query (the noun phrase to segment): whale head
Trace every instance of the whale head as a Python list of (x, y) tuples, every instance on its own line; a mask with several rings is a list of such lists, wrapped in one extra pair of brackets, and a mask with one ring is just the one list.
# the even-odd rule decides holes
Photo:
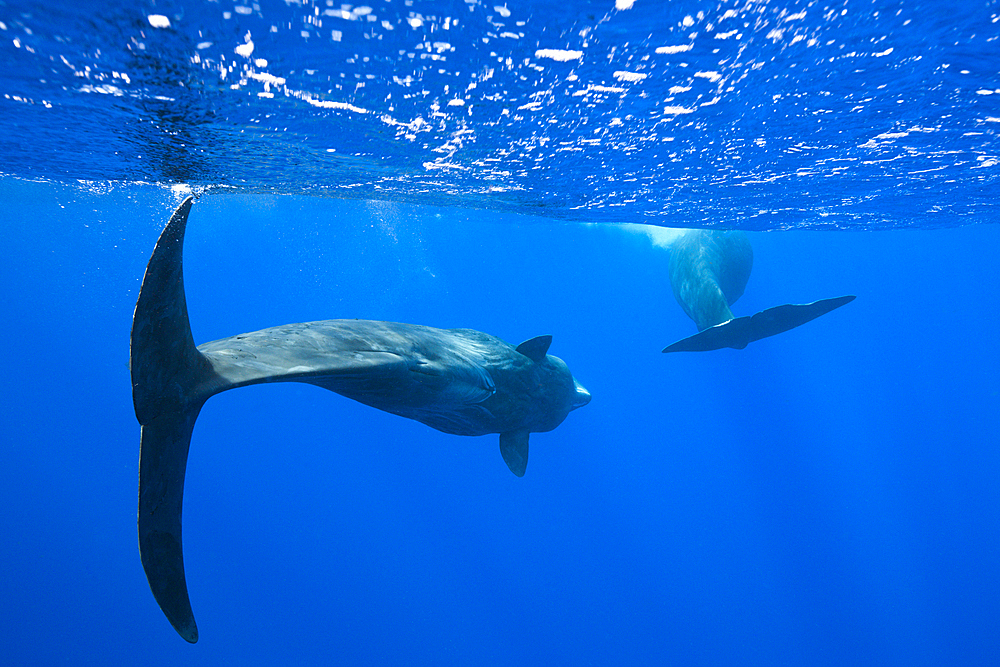
[(591, 400), (591, 394), (572, 374), (565, 362), (558, 357), (546, 354), (542, 365), (546, 367), (552, 394), (550, 398), (549, 415), (550, 428), (538, 428), (539, 431), (553, 429), (561, 423), (569, 413), (588, 404)]
[(591, 393), (575, 378), (573, 378), (574, 384), (574, 392), (573, 401), (571, 405), (571, 411), (586, 405), (591, 401)]

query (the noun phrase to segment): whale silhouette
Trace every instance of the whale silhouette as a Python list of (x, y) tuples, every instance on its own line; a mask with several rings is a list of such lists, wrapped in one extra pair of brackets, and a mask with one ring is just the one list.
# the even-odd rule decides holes
[(523, 477), (527, 462), (529, 433), (554, 430), (571, 411), (590, 402), (590, 394), (574, 378), (563, 361), (547, 353), (552, 336), (538, 336), (514, 347), (494, 336), (468, 329), (445, 330), (410, 324), (360, 320), (332, 320), (283, 325), (195, 346), (189, 325), (182, 273), (183, 238), (193, 198), (189, 197), (176, 209), (160, 236), (147, 267), (133, 317), (130, 365), (135, 412), (141, 428), (138, 523), (140, 555), (153, 595), (173, 627), (187, 642), (197, 642), (198, 634), (186, 587), (181, 540), (182, 497), (188, 451), (194, 423), (207, 398), (223, 391), (256, 383), (298, 381), (321, 387), (376, 408), (425, 423), (439, 431), (461, 435), (500, 434), (500, 451), (511, 472)]
[(741, 231), (685, 230), (672, 244), (669, 265), (669, 276), (674, 296), (685, 312), (697, 325), (700, 332), (665, 347), (661, 352), (694, 351), (707, 351), (725, 348), (743, 349), (751, 342), (790, 330), (846, 304), (856, 298), (852, 295), (824, 299), (807, 304), (786, 304), (767, 309), (750, 316), (734, 317), (729, 307), (742, 295), (750, 275), (753, 261), (752, 249), (745, 233)]

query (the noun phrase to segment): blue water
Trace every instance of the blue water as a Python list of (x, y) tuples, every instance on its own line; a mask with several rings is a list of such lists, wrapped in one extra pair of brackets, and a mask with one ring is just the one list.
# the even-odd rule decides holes
[[(366, 9), (337, 3), (0, 3), (0, 176), (4, 375), (0, 416), (0, 492), (5, 540), (0, 555), (0, 640), (8, 664), (277, 665), (991, 665), (1000, 653), (1000, 381), (996, 201), (1000, 119), (1000, 2), (645, 2), (487, 3), (378, 1)], [(351, 317), (479, 329), (515, 344), (543, 333), (594, 398), (551, 433), (533, 434), (527, 475), (518, 480), (505, 467), (494, 436), (454, 437), (303, 384), (254, 386), (218, 395), (205, 404), (193, 435), (185, 491), (184, 564), (201, 641), (189, 646), (170, 627), (149, 591), (138, 555), (135, 523), (139, 429), (132, 408), (128, 363), (131, 318), (144, 268), (164, 222), (186, 192), (202, 193), (192, 209), (185, 250), (185, 284), (197, 343), (289, 322)], [(696, 332), (669, 292), (667, 248), (622, 222), (745, 228), (754, 248), (754, 271), (734, 314), (850, 293), (858, 300), (802, 327), (739, 350), (662, 355), (663, 346)]]

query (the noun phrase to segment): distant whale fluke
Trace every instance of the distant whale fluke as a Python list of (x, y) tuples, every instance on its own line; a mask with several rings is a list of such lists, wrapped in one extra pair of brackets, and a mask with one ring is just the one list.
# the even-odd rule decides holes
[(856, 299), (853, 295), (820, 300), (809, 304), (786, 304), (767, 309), (750, 316), (737, 317), (711, 327), (689, 337), (680, 340), (664, 348), (661, 352), (696, 351), (707, 351), (725, 348), (743, 349), (751, 342), (787, 331), (829, 312)]
[(673, 292), (679, 304), (699, 328), (699, 333), (676, 342), (664, 348), (661, 352), (707, 351), (725, 348), (743, 349), (751, 342), (790, 330), (854, 300), (856, 296), (850, 295), (820, 300), (809, 304), (787, 304), (766, 309), (751, 316), (734, 317), (729, 307), (742, 295), (750, 275), (753, 261), (752, 249), (744, 232), (735, 231), (688, 230), (672, 244), (669, 268), (669, 275)]
[(218, 392), (255, 383), (297, 381), (325, 388), (381, 410), (420, 421), (443, 432), (460, 435), (500, 434), (500, 449), (506, 464), (515, 475), (523, 476), (527, 462), (529, 433), (553, 430), (573, 410), (590, 402), (590, 394), (575, 380), (563, 361), (547, 353), (552, 336), (537, 336), (515, 348), (494, 336), (468, 329), (445, 330), (416, 325), (362, 320), (332, 320), (284, 325), (195, 346), (189, 326), (182, 272), (183, 237), (193, 198), (186, 199), (175, 211), (157, 242), (143, 280), (133, 320), (131, 336), (131, 367), (134, 408), (141, 427), (138, 526), (141, 560), (155, 599), (174, 628), (187, 642), (197, 642), (198, 634), (186, 586), (181, 537), (182, 498), (187, 457), (194, 424), (205, 401)]

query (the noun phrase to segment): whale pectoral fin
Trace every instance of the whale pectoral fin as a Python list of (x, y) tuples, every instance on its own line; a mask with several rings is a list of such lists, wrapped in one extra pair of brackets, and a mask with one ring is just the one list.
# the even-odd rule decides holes
[(154, 597), (171, 624), (184, 639), (192, 643), (198, 642), (198, 633), (188, 595), (184, 569), (181, 536), (181, 517), (184, 480), (189, 444), (194, 424), (200, 410), (200, 405), (180, 411), (167, 410), (141, 427), (138, 529), (141, 561)]
[(757, 340), (784, 332), (804, 324), (854, 300), (854, 294), (840, 297), (819, 300), (808, 304), (787, 304), (767, 309), (751, 316), (751, 342)]
[(526, 356), (537, 363), (542, 362), (545, 358), (552, 340), (552, 335), (541, 335), (525, 341), (516, 347), (516, 351)]
[(684, 351), (710, 351), (728, 347), (742, 349), (752, 340), (757, 340), (751, 337), (751, 317), (738, 317), (708, 328), (696, 334), (680, 340), (663, 349), (662, 353)]
[(522, 478), (525, 474), (528, 456), (529, 430), (517, 430), (500, 434), (500, 449), (504, 460), (513, 474)]

